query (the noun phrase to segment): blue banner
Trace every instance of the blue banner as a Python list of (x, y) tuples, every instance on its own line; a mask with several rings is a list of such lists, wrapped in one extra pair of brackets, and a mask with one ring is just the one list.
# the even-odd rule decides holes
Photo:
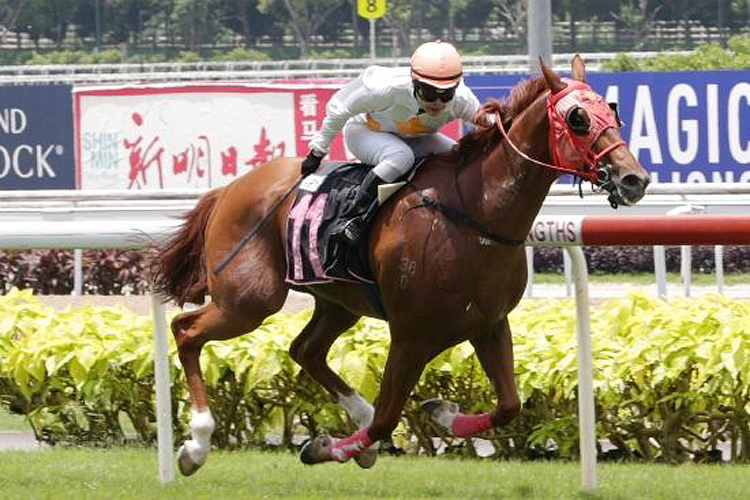
[(17, 86), (0, 86), (0, 190), (75, 189), (73, 129), (71, 86), (67, 85)]
[[(621, 133), (633, 153), (652, 174), (656, 182), (750, 182), (750, 71), (733, 71), (588, 73), (587, 78), (592, 87), (609, 101), (618, 103), (620, 116), (624, 123)], [(475, 91), (481, 102), (491, 97), (501, 98), (526, 75), (477, 75), (465, 77), (466, 83)]]

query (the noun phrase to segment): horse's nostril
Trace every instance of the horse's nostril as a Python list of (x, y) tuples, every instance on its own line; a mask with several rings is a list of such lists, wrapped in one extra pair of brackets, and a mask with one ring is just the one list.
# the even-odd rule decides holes
[(625, 187), (632, 189), (645, 189), (649, 185), (650, 181), (650, 176), (643, 177), (635, 174), (626, 174), (621, 180), (621, 184)]

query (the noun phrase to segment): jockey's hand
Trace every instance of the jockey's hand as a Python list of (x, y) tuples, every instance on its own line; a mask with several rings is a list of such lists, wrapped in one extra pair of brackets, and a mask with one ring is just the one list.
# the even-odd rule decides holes
[(488, 127), (495, 124), (498, 116), (496, 111), (485, 105), (475, 114), (474, 119), (474, 124), (481, 127)]
[(307, 156), (303, 161), (301, 166), (301, 170), (302, 176), (306, 176), (315, 172), (320, 165), (323, 155), (322, 155), (316, 151), (311, 149)]

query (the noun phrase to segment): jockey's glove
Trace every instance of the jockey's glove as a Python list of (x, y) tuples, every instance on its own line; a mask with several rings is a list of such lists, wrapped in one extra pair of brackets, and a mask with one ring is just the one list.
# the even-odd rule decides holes
[(323, 155), (312, 149), (311, 150), (303, 161), (301, 166), (301, 170), (302, 176), (306, 176), (315, 172), (320, 165)]

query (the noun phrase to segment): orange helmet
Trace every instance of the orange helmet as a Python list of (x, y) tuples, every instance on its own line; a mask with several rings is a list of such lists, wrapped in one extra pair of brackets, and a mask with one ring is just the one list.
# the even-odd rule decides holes
[(424, 43), (417, 48), (411, 58), (411, 75), (413, 79), (442, 89), (457, 86), (462, 76), (462, 64), (461, 57), (455, 47), (449, 43), (438, 40), (437, 41)]

